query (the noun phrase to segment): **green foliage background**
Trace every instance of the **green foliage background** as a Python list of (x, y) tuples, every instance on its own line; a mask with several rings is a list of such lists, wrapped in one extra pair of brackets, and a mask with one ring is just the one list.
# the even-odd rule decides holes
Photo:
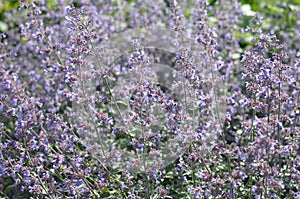
[[(295, 17), (289, 14), (291, 10), (296, 8), (300, 9), (300, 0), (245, 0), (238, 0), (244, 5), (249, 5), (251, 9), (251, 11), (256, 11), (267, 17), (271, 15), (278, 15), (285, 16), (283, 20), (284, 21), (280, 21), (280, 23), (284, 22), (285, 26), (293, 26), (295, 21)], [(0, 0), (0, 32), (4, 32), (5, 31), (9, 28), (7, 24), (5, 22), (5, 17), (4, 13), (18, 8), (19, 2), (18, 0)], [(276, 7), (276, 3), (286, 3), (288, 7), (284, 8)], [(56, 0), (49, 0), (48, 3), (54, 6), (56, 5)], [(213, 6), (216, 2), (216, 0), (210, 0), (210, 2)], [(128, 3), (136, 1), (137, 0), (127, 0)], [(188, 7), (185, 13), (189, 13)], [(37, 0), (29, 0), (29, 2), (32, 1), (39, 1)], [(193, 0), (190, 0), (190, 1), (192, 5)], [(168, 1), (169, 0), (165, 0), (167, 4)]]

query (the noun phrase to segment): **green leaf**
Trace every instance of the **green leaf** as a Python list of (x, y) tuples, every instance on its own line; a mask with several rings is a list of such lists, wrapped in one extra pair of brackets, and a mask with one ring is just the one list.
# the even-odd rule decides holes
[(123, 101), (119, 100), (120, 101), (116, 101), (115, 104), (120, 105), (124, 105), (122, 106), (128, 107), (128, 103), (127, 103)]
[(54, 0), (51, 0), (47, 1), (46, 5), (49, 6), (50, 10), (54, 11), (53, 10), (55, 9), (56, 3)]
[(0, 31), (4, 32), (8, 30), (8, 25), (2, 21), (0, 21)]

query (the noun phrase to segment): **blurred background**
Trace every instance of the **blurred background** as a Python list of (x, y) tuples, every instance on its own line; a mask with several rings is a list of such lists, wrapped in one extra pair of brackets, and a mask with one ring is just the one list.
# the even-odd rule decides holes
[[(300, 10), (300, 0), (239, 0), (239, 2), (243, 4), (244, 12), (246, 12), (246, 15), (251, 15), (255, 12), (259, 12), (261, 14), (265, 17), (272, 16), (276, 15), (281, 16), (281, 20), (279, 20), (280, 23), (284, 23), (287, 26), (291, 26), (295, 25), (296, 17), (292, 15), (296, 13), (290, 11)], [(4, 32), (9, 29), (9, 25), (5, 21), (5, 13), (13, 10), (14, 9), (18, 9), (19, 3), (21, 1), (15, 0), (0, 0), (0, 32)], [(46, 3), (54, 7), (58, 4), (58, 0), (50, 0)], [(218, 6), (217, 0), (210, 0), (210, 5)], [(187, 16), (189, 13), (189, 7), (185, 7)], [(135, 0), (126, 0), (129, 3), (137, 1)], [(188, 0), (190, 3), (190, 5), (193, 5), (193, 0)], [(40, 0), (28, 0), (28, 2), (34, 1), (38, 2)], [(246, 24), (243, 25), (247, 25), (247, 19), (245, 19)], [(164, 0), (165, 1), (168, 5), (168, 0)], [(117, 4), (119, 0), (115, 0)], [(76, 5), (76, 1), (74, 1)]]

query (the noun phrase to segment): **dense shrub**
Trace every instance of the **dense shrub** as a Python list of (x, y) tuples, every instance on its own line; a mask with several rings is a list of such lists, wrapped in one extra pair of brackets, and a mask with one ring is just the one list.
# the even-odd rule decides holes
[[(95, 1), (20, 1), (19, 8), (5, 12), (3, 20), (9, 28), (1, 34), (0, 59), (0, 193), (3, 198), (300, 198), (300, 83), (299, 6), (283, 3), (265, 7), (274, 11), (255, 13), (235, 0), (205, 1), (148, 0), (122, 1), (117, 0)], [(182, 38), (151, 34), (151, 38), (161, 39), (162, 44), (169, 39), (178, 42), (175, 52), (166, 52), (161, 49), (144, 48), (138, 38), (132, 41), (129, 51), (124, 53), (120, 48), (112, 48), (119, 43), (111, 39), (125, 31), (151, 27), (168, 29), (176, 35), (186, 35), (191, 40), (186, 47)], [(157, 159), (152, 165), (136, 172), (131, 169), (138, 164), (134, 158), (126, 167), (107, 163), (120, 157), (115, 147), (120, 147), (129, 154), (133, 153), (143, 157), (147, 154), (161, 154), (159, 147), (175, 148), (170, 139), (173, 135), (188, 145), (175, 159), (162, 167)], [(163, 72), (153, 73), (154, 68), (147, 67), (152, 63), (168, 64), (183, 77), (171, 86), (165, 87), (154, 80), (157, 74), (165, 81), (169, 81)], [(134, 74), (139, 84), (126, 85), (121, 78), (128, 74)], [(130, 104), (131, 111), (128, 115), (121, 110), (122, 103)], [(107, 60), (107, 64), (101, 67), (90, 57)], [(165, 114), (162, 118), (150, 111), (157, 107)], [(184, 105), (189, 104), (191, 109), (181, 105), (177, 94), (185, 96)], [(191, 85), (189, 97), (179, 85)], [(156, 125), (155, 121), (163, 121), (163, 127), (156, 127), (155, 131), (149, 127)], [(99, 145), (112, 148), (110, 153), (101, 151)], [(94, 88), (90, 89), (88, 81), (94, 82)], [(97, 47), (107, 45), (107, 51)], [(75, 109), (86, 110), (82, 115)], [(139, 137), (133, 131), (138, 131), (143, 135)], [(105, 143), (97, 142), (105, 136)], [(113, 96), (112, 91), (118, 92), (118, 96)], [(187, 123), (183, 130), (178, 127)]]

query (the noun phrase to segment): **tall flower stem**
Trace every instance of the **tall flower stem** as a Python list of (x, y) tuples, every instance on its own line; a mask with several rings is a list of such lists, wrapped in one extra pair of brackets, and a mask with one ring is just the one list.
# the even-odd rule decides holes
[(252, 113), (251, 124), (251, 130), (250, 141), (253, 142), (254, 140), (254, 122), (256, 115), (256, 92), (254, 92), (253, 97)]

